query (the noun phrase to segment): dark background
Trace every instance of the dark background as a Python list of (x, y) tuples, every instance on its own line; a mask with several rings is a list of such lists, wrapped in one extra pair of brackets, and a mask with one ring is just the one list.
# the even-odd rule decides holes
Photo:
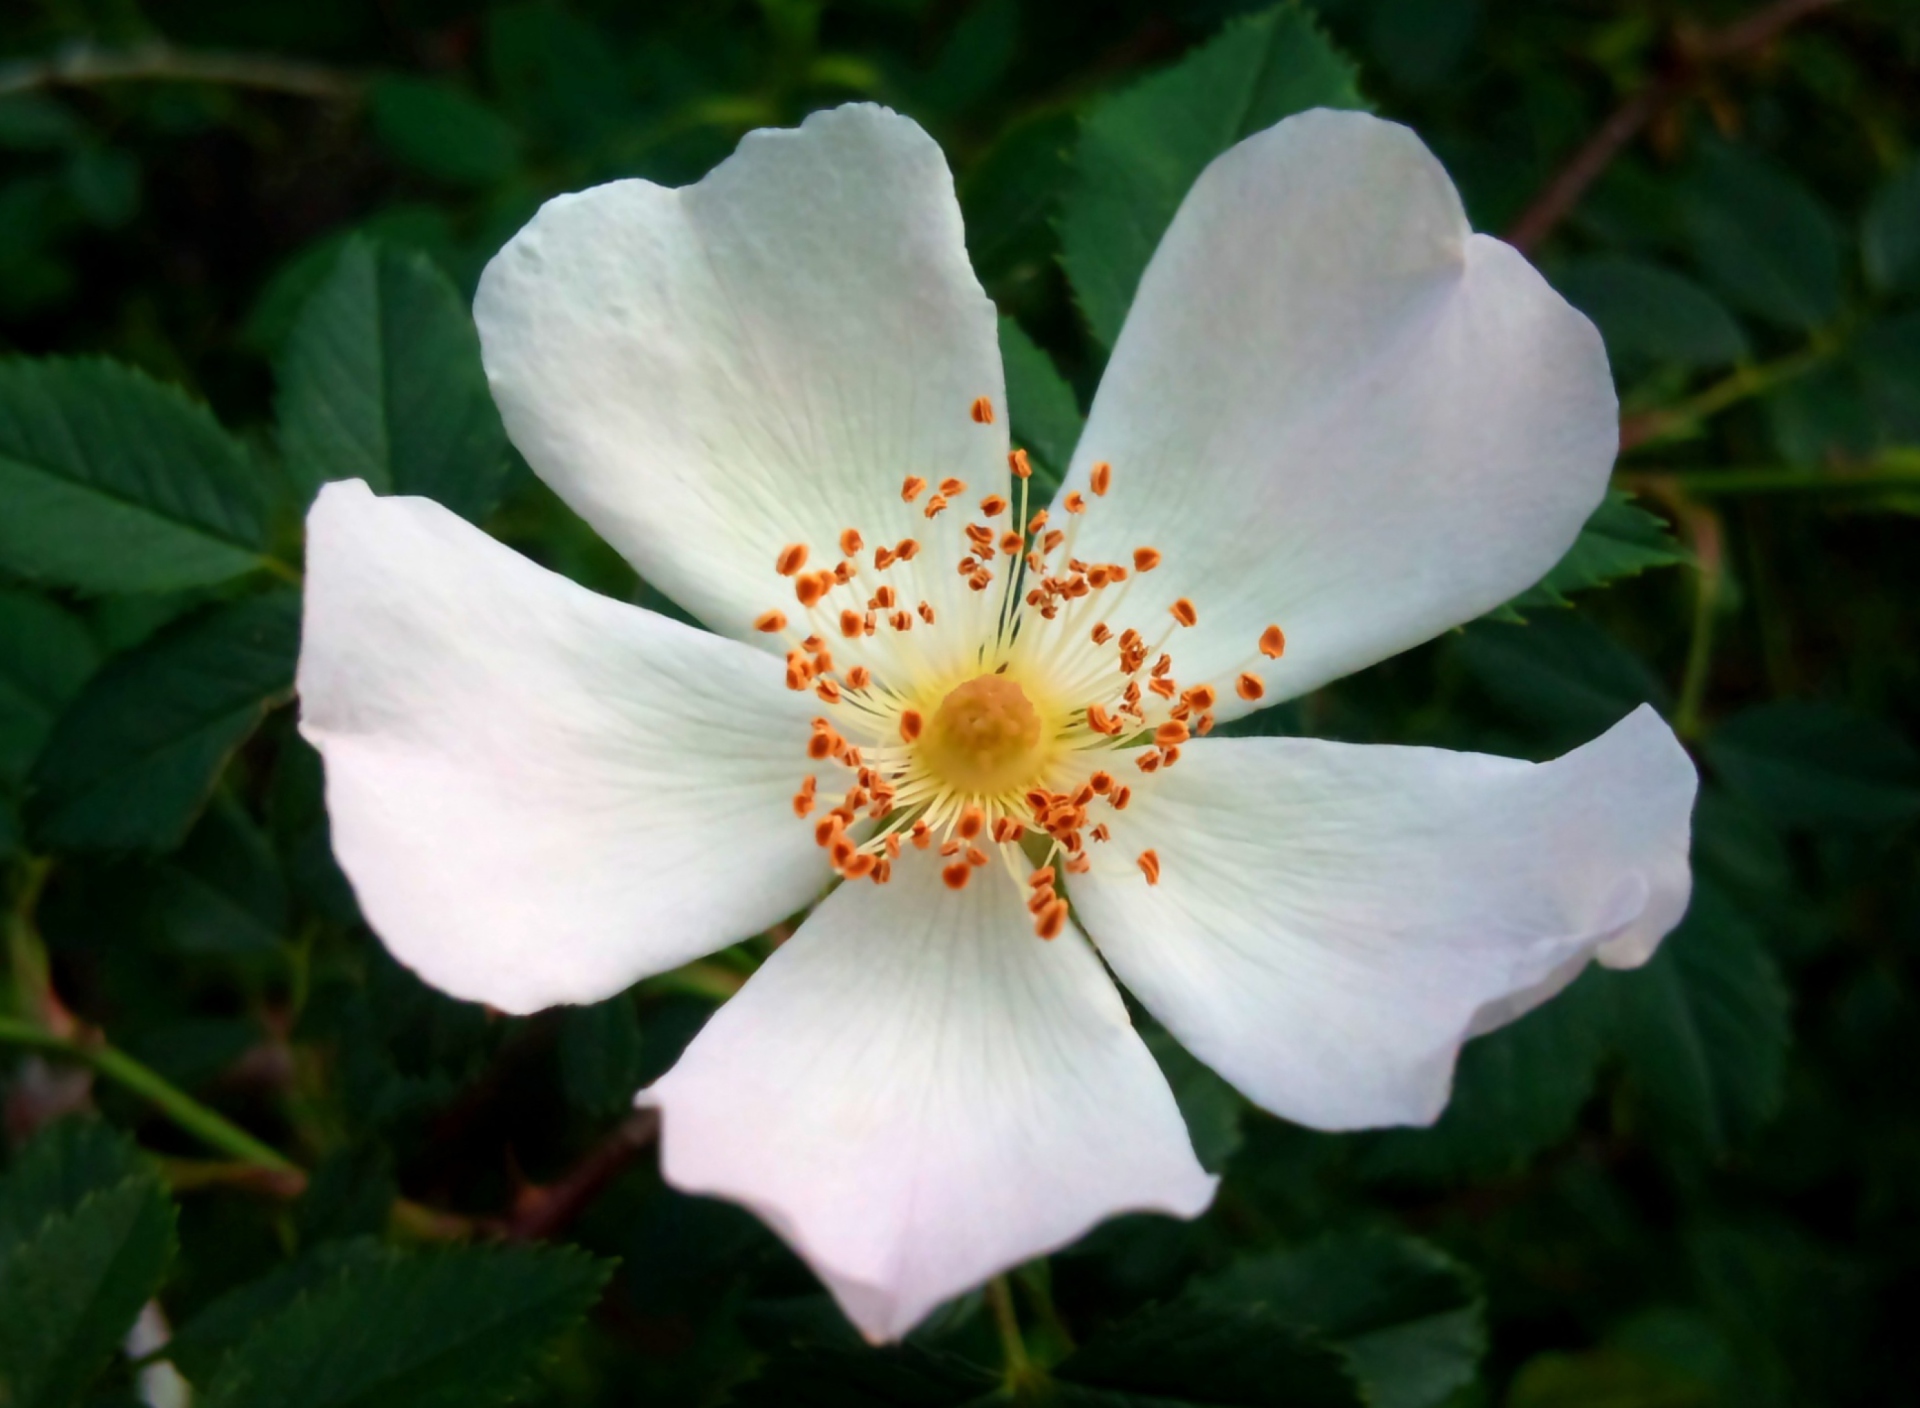
[[(1260, 1114), (1154, 1034), (1222, 1196), (1197, 1224), (1126, 1218), (1013, 1279), (1033, 1402), (1660, 1408), (1913, 1402), (1911, 1304), (1920, 1304), (1920, 1032), (1916, 971), (1920, 554), (1920, 7), (1894, 0), (1817, 4), (1329, 0), (1298, 12), (1239, 5), (925, 0), (684, 4), (11, 0), (0, 12), (0, 856), (10, 917), (0, 1061), (10, 1155), (0, 1185), (1, 1404), (128, 1404), (133, 1372), (112, 1348), (139, 1304), (157, 1295), (202, 1400), (223, 1403), (962, 1404), (997, 1391), (1004, 1347), (978, 1295), (940, 1313), (904, 1353), (864, 1352), (800, 1265), (745, 1213), (666, 1191), (629, 1100), (766, 951), (763, 939), (599, 1005), (512, 1021), (438, 997), (384, 958), (328, 858), (315, 759), (292, 731), (290, 580), (297, 581), (302, 461), (287, 440), (290, 344), (349, 247), (420, 295), (418, 337), (456, 404), (474, 385), (461, 308), (487, 258), (548, 196), (618, 176), (694, 181), (751, 129), (863, 97), (910, 113), (940, 140), (956, 172), (976, 268), (1008, 321), (1015, 433), (1057, 470), (1105, 357), (1082, 271), (1116, 259), (1087, 213), (1108, 191), (1085, 153), (1136, 114), (1232, 139), (1286, 110), (1230, 104), (1204, 64), (1287, 75), (1325, 59), (1349, 97), (1414, 127), (1449, 166), (1478, 229), (1510, 234), (1606, 335), (1623, 402), (1622, 499), (1544, 593), (1248, 727), (1551, 757), (1651, 700), (1702, 763), (1695, 910), (1647, 971), (1599, 975), (1464, 1055), (1454, 1104), (1435, 1130), (1324, 1137)], [(56, 387), (38, 358), (111, 357), (212, 407), (265, 565), (219, 581), (125, 583), (85, 515), (60, 521), (79, 566), (55, 567), (8, 540), (8, 458), (48, 404), (112, 437), (142, 434), (97, 366)], [(660, 603), (503, 448), (482, 407), (452, 501), (513, 545), (613, 595)]]

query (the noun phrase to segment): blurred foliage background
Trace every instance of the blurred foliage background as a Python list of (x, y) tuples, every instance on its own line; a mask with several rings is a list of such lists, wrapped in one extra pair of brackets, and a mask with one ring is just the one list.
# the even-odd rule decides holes
[[(1912, 838), (1920, 806), (1920, 553), (1920, 9), (1906, 0), (1337, 0), (1271, 9), (1218, 0), (763, 0), (466, 4), (449, 0), (11, 0), (0, 19), (0, 819), (8, 935), (0, 1046), (8, 1151), (0, 1172), (0, 1405), (216, 1405), (683, 1404), (956, 1405), (973, 1402), (1555, 1408), (1888, 1404), (1911, 1397), (1910, 1304), (1920, 1303), (1920, 884)], [(512, 455), (486, 396), (466, 303), (483, 262), (550, 195), (619, 176), (694, 181), (751, 129), (856, 97), (897, 106), (936, 134), (956, 171), (974, 263), (1002, 312), (1015, 436), (1058, 470), (1152, 242), (1202, 164), (1238, 137), (1316, 102), (1368, 107), (1414, 126), (1452, 170), (1478, 229), (1508, 233), (1605, 333), (1624, 405), (1619, 491), (1550, 580), (1500, 614), (1242, 727), (1551, 757), (1648, 700), (1666, 712), (1702, 764), (1693, 912), (1646, 971), (1601, 975), (1464, 1053), (1453, 1104), (1435, 1129), (1324, 1137), (1261, 1114), (1152, 1032), (1221, 1197), (1198, 1223), (1126, 1218), (1015, 1276), (1006, 1302), (959, 1301), (894, 1352), (865, 1351), (800, 1265), (745, 1213), (664, 1189), (630, 1101), (766, 951), (762, 939), (593, 1007), (510, 1021), (431, 993), (383, 955), (329, 856), (316, 759), (292, 729), (301, 510), (328, 477), (436, 496), (525, 552), (614, 596), (661, 605)]]

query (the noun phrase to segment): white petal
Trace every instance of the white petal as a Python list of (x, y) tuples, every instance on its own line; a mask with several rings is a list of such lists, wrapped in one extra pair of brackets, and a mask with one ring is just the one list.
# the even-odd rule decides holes
[[(1080, 441), (1066, 487), (1085, 490), (1092, 462), (1111, 461), (1114, 488), (1087, 513), (1075, 551), (1081, 558), (1124, 562), (1135, 545), (1160, 547), (1165, 564), (1133, 588), (1135, 612), (1163, 624), (1166, 603), (1189, 596), (1200, 620), (1170, 645), (1181, 684), (1223, 684), (1222, 717), (1246, 711), (1230, 684), (1249, 665), (1265, 678), (1268, 702), (1298, 694), (1421, 642), (1504, 601), (1541, 577), (1563, 554), (1604, 492), (1617, 441), (1616, 401), (1600, 336), (1510, 247), (1471, 232), (1446, 173), (1410, 130), (1362, 114), (1314, 110), (1245, 140), (1214, 162), (1193, 187), (1145, 274)], [(1254, 652), (1267, 624), (1286, 632), (1285, 659), (1269, 663)]]
[[(769, 607), (795, 612), (791, 586), (772, 571), (783, 545), (806, 542), (815, 566), (833, 566), (841, 531), (857, 527), (870, 545), (930, 536), (924, 505), (901, 502), (905, 476), (968, 481), (967, 503), (1007, 486), (1006, 423), (994, 310), (969, 267), (951, 176), (939, 148), (911, 119), (865, 104), (814, 114), (797, 130), (758, 130), (698, 185), (676, 190), (628, 179), (550, 201), (485, 269), (475, 306), (490, 381), (512, 438), (536, 471), (652, 582), (716, 630), (765, 645), (749, 623)], [(925, 596), (938, 608), (957, 608), (967, 594), (945, 550), (922, 557), (910, 605)], [(970, 406), (985, 395), (998, 410), (993, 424), (975, 424)], [(959, 505), (940, 524), (957, 535)]]
[(1268, 1110), (1323, 1130), (1432, 1122), (1444, 1106), (1459, 1045), (1569, 982), (1591, 955), (1641, 961), (1684, 912), (1690, 887), (1687, 854), (1695, 769), (1658, 715), (1644, 706), (1598, 739), (1549, 764), (1421, 748), (1352, 746), (1305, 739), (1207, 739), (1183, 746), (1180, 763), (1137, 788), (1129, 810), (1109, 818), (1115, 850), (1128, 858), (1151, 846), (1162, 863), (1158, 885), (1109, 860), (1071, 884), (1079, 915), (1117, 975), (1191, 1051)]
[(1071, 1242), (1104, 1217), (1135, 1209), (1194, 1216), (1209, 1203), (1215, 1181), (1198, 1166), (1172, 1095), (1099, 961), (1074, 929), (1049, 943), (1036, 939), (1015, 887), (998, 867), (978, 873), (962, 893), (945, 890), (932, 859), (907, 851), (887, 886), (853, 882), (838, 889), (703, 1030), (675, 1068), (640, 1098), (663, 1108), (663, 1173), (678, 1188), (739, 1200), (773, 1226), (813, 1267), (857, 1326), (872, 1340), (898, 1339), (937, 1304), (1016, 1264)]
[(446, 992), (515, 1012), (603, 998), (638, 980), (756, 932), (807, 903), (828, 877), (808, 824), (793, 817), (790, 799), (807, 767), (808, 698), (787, 692), (776, 665), (759, 652), (594, 594), (529, 562), (427, 499), (375, 497), (358, 481), (325, 487), (309, 516), (304, 637), (299, 673), (303, 733), (323, 754), (334, 849), (372, 926), (399, 959)]

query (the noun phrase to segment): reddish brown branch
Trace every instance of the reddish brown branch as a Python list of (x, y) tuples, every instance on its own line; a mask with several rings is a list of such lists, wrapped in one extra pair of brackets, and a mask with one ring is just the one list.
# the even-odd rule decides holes
[(630, 1115), (580, 1161), (553, 1183), (522, 1189), (506, 1224), (506, 1236), (518, 1240), (546, 1239), (563, 1232), (611, 1182), (631, 1164), (639, 1154), (654, 1143), (659, 1131), (658, 1111), (643, 1108)]
[(1776, 0), (1739, 21), (1717, 29), (1677, 35), (1674, 60), (1666, 72), (1626, 98), (1554, 176), (1505, 234), (1508, 242), (1525, 252), (1536, 248), (1574, 209), (1582, 197), (1626, 146), (1660, 114), (1694, 88), (1710, 67), (1765, 47), (1802, 19), (1837, 4), (1840, 0)]

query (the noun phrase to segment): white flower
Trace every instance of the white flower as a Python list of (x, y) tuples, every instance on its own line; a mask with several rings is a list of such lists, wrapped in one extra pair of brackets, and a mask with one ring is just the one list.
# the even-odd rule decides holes
[[(1511, 248), (1471, 232), (1443, 169), (1408, 130), (1356, 113), (1310, 112), (1240, 143), (1197, 181), (1144, 278), (1065, 484), (1031, 541), (1000, 541), (1035, 511), (1009, 452), (994, 311), (969, 269), (949, 174), (937, 146), (908, 119), (861, 105), (747, 137), (734, 157), (684, 191), (629, 179), (551, 201), (486, 269), (476, 306), (490, 379), (513, 439), (545, 481), (714, 635), (590, 593), (520, 558), (432, 503), (331, 486), (311, 513), (302, 728), (324, 754), (335, 847), (371, 924), (400, 959), (447, 992), (516, 1012), (599, 998), (775, 924), (840, 883), (643, 1097), (663, 1110), (666, 1178), (750, 1206), (797, 1249), (871, 1338), (899, 1337), (939, 1302), (1126, 1209), (1197, 1215), (1213, 1195), (1168, 1089), (1100, 959), (1191, 1050), (1267, 1110), (1325, 1130), (1429, 1122), (1443, 1109), (1459, 1044), (1553, 994), (1587, 963), (1640, 964), (1686, 907), (1692, 766), (1650, 710), (1549, 765), (1415, 748), (1196, 736), (1260, 703), (1292, 697), (1468, 621), (1536, 581), (1568, 547), (1608, 483), (1617, 411), (1600, 339)], [(1043, 839), (1054, 880), (1031, 874)]]

